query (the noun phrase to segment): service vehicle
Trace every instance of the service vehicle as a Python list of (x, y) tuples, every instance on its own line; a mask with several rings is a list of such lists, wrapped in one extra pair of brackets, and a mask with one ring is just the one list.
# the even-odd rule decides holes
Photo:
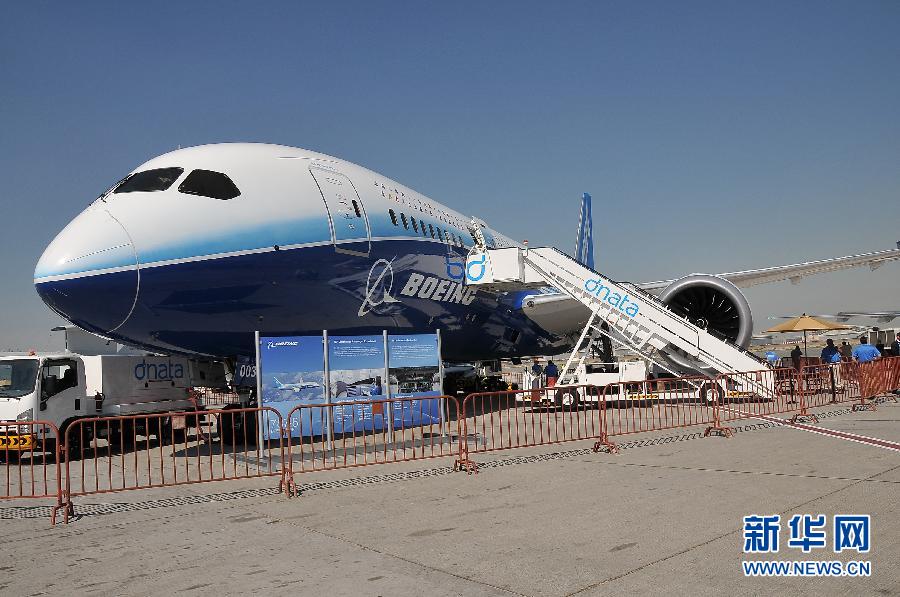
[[(85, 355), (65, 353), (0, 356), (0, 422), (44, 421), (55, 424), (63, 438), (67, 427), (81, 418), (195, 411), (197, 405), (190, 392), (192, 386), (190, 361), (186, 358), (144, 355)], [(81, 446), (94, 439), (86, 436), (94, 432), (112, 442), (134, 438), (135, 434), (171, 433), (172, 417), (164, 419), (157, 430), (142, 430), (145, 418), (94, 426), (83, 425), (75, 440), (70, 439), (70, 452), (80, 453)], [(39, 444), (46, 449), (54, 434), (47, 429), (33, 429), (39, 437), (28, 439), (16, 438), (8, 431), (16, 427), (0, 428), (5, 438), (0, 441), (7, 449), (30, 449)], [(197, 424), (195, 416), (184, 419), (187, 424)], [(33, 428), (19, 425), (19, 431)]]
[(540, 403), (545, 406), (572, 408), (582, 403), (597, 403), (601, 401), (613, 403), (658, 401), (712, 403), (719, 399), (745, 399), (757, 396), (755, 392), (743, 390), (732, 378), (724, 382), (700, 377), (688, 378), (652, 377), (645, 361), (622, 361), (618, 362), (605, 362), (583, 363), (576, 368), (573, 378), (552, 388), (536, 389), (518, 394), (516, 400), (520, 403)]

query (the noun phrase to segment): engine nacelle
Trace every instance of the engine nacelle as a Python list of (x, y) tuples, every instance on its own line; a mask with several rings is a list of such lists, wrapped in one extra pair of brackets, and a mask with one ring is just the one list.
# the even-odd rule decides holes
[[(735, 285), (725, 279), (705, 274), (693, 274), (675, 281), (665, 288), (659, 296), (660, 300), (674, 312), (685, 317), (695, 325), (720, 338), (743, 348), (749, 346), (752, 336), (753, 326), (751, 310), (747, 299)], [(697, 369), (700, 365), (676, 349), (665, 351), (667, 358), (681, 369)]]

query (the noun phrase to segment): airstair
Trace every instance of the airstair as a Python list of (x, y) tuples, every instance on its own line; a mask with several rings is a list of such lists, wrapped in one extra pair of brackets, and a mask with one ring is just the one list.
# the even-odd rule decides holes
[[(749, 372), (769, 369), (767, 364), (747, 351), (715, 336), (672, 311), (654, 296), (630, 284), (616, 282), (585, 266), (555, 248), (514, 248), (482, 249), (468, 255), (466, 267), (466, 283), (500, 291), (519, 290), (551, 286), (579, 301), (589, 309), (591, 314), (572, 355), (560, 374), (561, 382), (569, 379), (576, 366), (576, 354), (586, 341), (600, 333), (605, 334), (651, 362), (660, 362), (659, 352), (676, 349), (695, 360), (720, 373)], [(761, 396), (769, 396), (773, 391), (756, 380), (756, 376), (741, 376), (739, 384)], [(605, 321), (610, 331), (600, 328)]]

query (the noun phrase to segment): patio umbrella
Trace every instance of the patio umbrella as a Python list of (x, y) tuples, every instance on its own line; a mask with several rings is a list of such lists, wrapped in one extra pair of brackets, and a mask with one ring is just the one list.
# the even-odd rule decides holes
[(779, 333), (797, 332), (802, 331), (804, 340), (804, 356), (807, 356), (807, 331), (814, 331), (832, 330), (843, 329), (850, 329), (850, 326), (807, 315), (805, 313), (800, 316), (793, 318), (783, 323), (766, 330), (766, 332)]

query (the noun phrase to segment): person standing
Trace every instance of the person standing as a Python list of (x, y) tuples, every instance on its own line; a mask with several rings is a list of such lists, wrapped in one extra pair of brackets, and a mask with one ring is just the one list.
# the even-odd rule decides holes
[(533, 364), (531, 368), (531, 388), (536, 390), (543, 387), (543, 383), (542, 378), (544, 370), (539, 363), (537, 359), (533, 359)]
[(824, 364), (836, 363), (841, 361), (841, 356), (840, 352), (832, 339), (828, 339), (826, 343), (826, 347), (824, 347), (821, 353), (821, 362)]
[(843, 360), (850, 361), (852, 360), (852, 347), (847, 341), (843, 341), (840, 350)]
[(552, 361), (548, 361), (544, 371), (546, 375), (547, 379), (547, 387), (554, 387), (557, 381), (559, 374), (558, 368)]
[(880, 357), (881, 355), (877, 348), (868, 343), (866, 335), (859, 338), (859, 345), (853, 348), (852, 353), (852, 358), (860, 363), (865, 363), (873, 361)]
[(898, 332), (894, 340), (891, 345), (890, 356), (900, 356), (900, 332)]
[(800, 371), (801, 367), (801, 363), (802, 351), (797, 344), (794, 349), (790, 353), (792, 364), (796, 371)]

